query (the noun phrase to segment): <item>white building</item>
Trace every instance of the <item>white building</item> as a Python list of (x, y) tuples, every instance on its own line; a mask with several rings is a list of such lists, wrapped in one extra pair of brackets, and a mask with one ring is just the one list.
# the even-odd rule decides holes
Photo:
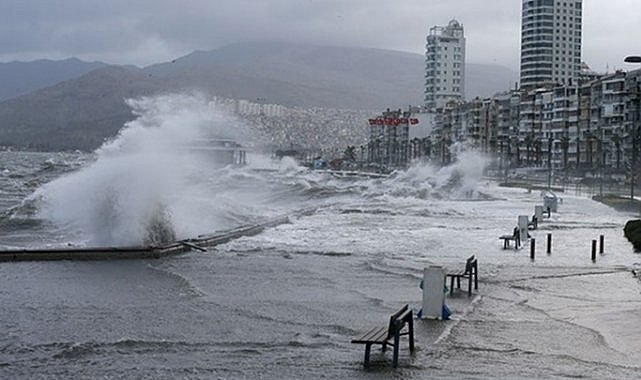
[(531, 88), (544, 85), (577, 85), (581, 70), (582, 16), (582, 0), (523, 0), (522, 5), (521, 62), (521, 70), (520, 83), (523, 88)]
[(448, 101), (455, 100), (464, 101), (465, 79), (465, 46), (464, 27), (457, 21), (452, 19), (446, 27), (436, 26), (431, 28), (427, 37), (426, 52), (425, 95), (425, 106), (429, 109), (442, 108)]

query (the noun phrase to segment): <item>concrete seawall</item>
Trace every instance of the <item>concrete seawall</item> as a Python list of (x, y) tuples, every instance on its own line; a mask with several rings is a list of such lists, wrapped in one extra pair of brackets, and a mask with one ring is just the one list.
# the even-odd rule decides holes
[(0, 262), (35, 261), (80, 260), (108, 260), (131, 259), (155, 259), (168, 256), (181, 254), (195, 249), (205, 251), (205, 247), (210, 247), (225, 243), (244, 236), (252, 236), (260, 233), (266, 229), (289, 223), (290, 219), (313, 214), (316, 208), (300, 210), (284, 216), (273, 218), (261, 223), (243, 226), (226, 231), (214, 233), (207, 235), (201, 235), (196, 238), (172, 242), (157, 246), (153, 245), (147, 246), (121, 247), (77, 247), (42, 249), (29, 249), (7, 250), (0, 251)]

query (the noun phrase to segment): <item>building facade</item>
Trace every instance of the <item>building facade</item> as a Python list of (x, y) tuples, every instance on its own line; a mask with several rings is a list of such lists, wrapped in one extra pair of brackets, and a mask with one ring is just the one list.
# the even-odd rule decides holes
[(431, 28), (427, 37), (425, 61), (426, 65), (425, 78), (425, 106), (429, 109), (434, 109), (442, 107), (451, 100), (463, 101), (464, 97), (465, 85), (465, 38), (463, 25), (452, 19), (446, 27), (436, 26)]
[[(638, 163), (641, 159), (641, 70), (627, 72), (619, 71), (579, 85), (569, 86), (540, 87), (527, 90), (523, 89), (498, 94), (488, 99), (477, 99), (467, 102), (451, 102), (445, 107), (438, 109), (432, 140), (437, 144), (465, 141), (467, 145), (484, 152), (496, 154), (501, 163), (507, 163), (511, 167), (551, 168), (558, 173), (572, 172), (626, 176), (628, 181), (632, 172), (636, 176), (641, 169)], [(447, 153), (447, 147), (443, 146), (440, 150)]]
[(407, 167), (411, 156), (410, 151), (409, 128), (410, 124), (415, 122), (410, 117), (411, 111), (393, 110), (388, 109), (374, 119), (370, 119), (370, 137), (367, 149), (368, 152), (367, 161), (371, 163), (376, 163), (381, 167), (393, 168), (394, 167)]
[(563, 85), (572, 86), (577, 85), (581, 74), (582, 18), (582, 0), (522, 0), (521, 56), (520, 83), (522, 88), (527, 89), (544, 86), (552, 86)]

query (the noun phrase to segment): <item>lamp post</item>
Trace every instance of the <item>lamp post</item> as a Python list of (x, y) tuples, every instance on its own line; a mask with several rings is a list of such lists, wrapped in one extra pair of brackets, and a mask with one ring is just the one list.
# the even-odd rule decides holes
[[(605, 154), (605, 150), (603, 146), (603, 142), (601, 138), (593, 135), (593, 137), (597, 143), (597, 158), (599, 165), (598, 164), (599, 174), (599, 197), (603, 198), (603, 189)], [(602, 136), (602, 132), (599, 131), (599, 136)]]
[[(631, 133), (632, 145), (632, 153), (630, 169), (630, 201), (633, 206), (634, 204), (634, 189), (635, 185), (637, 152), (639, 145), (640, 134), (639, 134), (641, 126), (637, 126), (633, 125)], [(636, 117), (633, 117), (633, 122), (638, 122), (639, 118), (641, 114), (641, 101), (639, 98), (639, 92), (634, 92), (634, 95), (636, 95), (637, 107), (637, 113)], [(641, 56), (628, 56), (624, 58), (624, 62), (629, 63), (641, 63)]]
[(548, 176), (547, 185), (549, 191), (551, 189), (552, 179), (552, 154), (553, 138), (551, 134), (548, 140)]
[[(598, 171), (599, 181), (599, 196), (602, 197), (603, 189), (603, 174), (604, 158), (605, 156), (602, 141), (600, 137), (602, 133), (599, 128), (598, 135), (591, 131), (586, 133), (586, 137), (591, 144), (592, 145), (595, 141), (597, 145), (596, 150), (596, 158), (598, 166), (593, 163), (592, 168), (596, 174)], [(592, 147), (590, 147), (590, 152), (592, 151)]]
[(632, 158), (630, 168), (630, 193), (631, 203), (634, 204), (634, 192), (635, 178), (636, 154), (638, 139), (638, 131), (634, 128), (631, 136), (632, 140)]

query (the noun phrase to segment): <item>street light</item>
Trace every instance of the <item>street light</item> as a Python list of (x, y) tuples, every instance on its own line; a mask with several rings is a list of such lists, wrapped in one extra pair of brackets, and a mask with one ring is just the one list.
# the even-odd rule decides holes
[[(639, 132), (639, 127), (635, 127), (633, 124), (631, 133), (632, 132), (631, 136), (632, 140), (632, 161), (630, 167), (630, 201), (633, 206), (634, 203), (635, 172), (636, 161), (637, 159), (637, 151), (640, 137)], [(641, 56), (628, 56), (624, 58), (624, 62), (629, 63), (641, 63)], [(636, 95), (636, 101), (639, 102), (639, 93), (635, 91), (634, 95)], [(637, 107), (637, 115), (639, 115), (641, 104), (638, 103)], [(633, 120), (638, 122), (635, 117)]]
[(552, 154), (553, 138), (551, 132), (548, 141), (548, 178), (547, 180), (548, 190), (551, 190), (552, 178)]

